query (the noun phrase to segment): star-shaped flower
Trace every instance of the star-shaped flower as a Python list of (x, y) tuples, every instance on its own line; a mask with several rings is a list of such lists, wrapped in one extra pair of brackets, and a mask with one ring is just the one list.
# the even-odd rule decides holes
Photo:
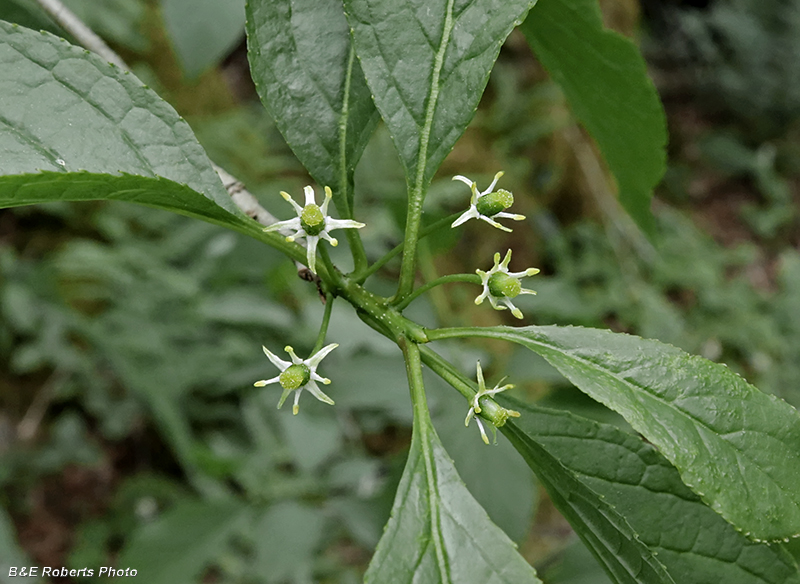
[[(500, 253), (494, 253), (494, 265), (488, 273), (479, 269), (475, 271), (481, 278), (483, 289), (482, 293), (475, 299), (475, 304), (479, 305), (488, 297), (493, 309), (500, 310), (511, 309), (512, 314), (519, 319), (523, 318), (522, 312), (510, 300), (521, 294), (529, 294), (536, 295), (535, 291), (522, 288), (519, 278), (536, 275), (541, 270), (534, 268), (529, 268), (522, 272), (508, 272), (508, 267), (513, 251), (509, 249), (504, 259), (500, 262)], [(505, 306), (499, 305), (497, 301), (502, 302)]]
[(469, 209), (453, 222), (451, 227), (457, 227), (472, 218), (480, 219), (499, 229), (508, 232), (513, 231), (494, 220), (498, 218), (507, 218), (519, 221), (525, 219), (524, 215), (513, 214), (505, 212), (515, 201), (512, 193), (503, 189), (493, 192), (495, 186), (504, 173), (500, 171), (495, 176), (493, 181), (485, 191), (479, 192), (477, 188), (477, 183), (459, 174), (452, 179), (462, 181), (469, 186), (472, 193)]
[(298, 404), (300, 395), (304, 389), (308, 389), (318, 400), (334, 406), (334, 401), (319, 389), (316, 383), (318, 381), (326, 385), (330, 383), (330, 379), (324, 378), (317, 374), (316, 369), (322, 359), (339, 345), (334, 343), (326, 346), (309, 358), (305, 360), (300, 359), (295, 353), (291, 346), (286, 346), (285, 351), (291, 356), (292, 362), (282, 360), (266, 348), (262, 346), (264, 352), (268, 358), (281, 372), (278, 376), (267, 380), (261, 380), (254, 383), (255, 387), (262, 387), (277, 382), (284, 388), (277, 407), (280, 409), (291, 392), (296, 390), (293, 408), (293, 415), (297, 414), (299, 410)]
[(275, 223), (265, 228), (265, 232), (277, 231), (286, 228), (295, 230), (295, 233), (286, 237), (287, 241), (292, 242), (299, 238), (305, 238), (307, 243), (307, 256), (308, 266), (315, 274), (316, 250), (320, 238), (326, 239), (333, 247), (338, 246), (338, 240), (329, 235), (329, 231), (336, 229), (349, 228), (363, 228), (365, 224), (352, 220), (332, 219), (326, 212), (333, 195), (329, 187), (324, 187), (325, 199), (321, 206), (316, 206), (314, 189), (307, 185), (304, 189), (305, 197), (305, 207), (300, 207), (287, 192), (281, 191), (281, 196), (294, 207), (298, 216), (292, 219)]
[[(515, 386), (512, 384), (500, 385), (506, 378), (501, 379), (499, 383), (492, 389), (487, 389), (485, 383), (480, 363), (478, 360), (477, 365), (477, 380), (479, 389), (471, 401), (471, 406), (465, 420), (465, 426), (469, 425), (470, 420), (474, 417), (478, 425), (483, 440), (485, 444), (489, 445), (489, 440), (480, 418), (476, 415), (482, 412), (479, 402), (480, 399), (485, 396), (491, 397)], [(520, 417), (519, 412), (503, 408), (506, 417)], [(493, 424), (491, 428), (495, 437), (496, 443), (496, 428)]]

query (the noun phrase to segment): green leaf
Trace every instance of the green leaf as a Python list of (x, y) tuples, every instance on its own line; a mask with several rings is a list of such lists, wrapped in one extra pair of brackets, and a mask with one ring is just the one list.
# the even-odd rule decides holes
[(52, 201), (77, 201), (103, 199), (122, 200), (166, 209), (229, 227), (262, 240), (281, 245), (282, 238), (263, 233), (257, 224), (244, 216), (234, 204), (188, 125), (170, 106), (131, 74), (123, 72), (94, 55), (48, 33), (39, 33), (0, 21), (0, 62), (4, 63), (0, 86), (0, 176), (0, 200), (0, 208)]
[(179, 503), (158, 519), (139, 528), (121, 553), (117, 565), (138, 569), (138, 576), (148, 583), (154, 584), (197, 581), (202, 571), (214, 562), (228, 541), (247, 521), (250, 511), (240, 503), (231, 501), (210, 502), (187, 500)]
[(783, 539), (800, 533), (800, 414), (781, 399), (761, 392), (724, 366), (684, 352), (670, 345), (629, 335), (578, 327), (531, 326), (519, 328), (499, 327), (480, 329), (442, 329), (429, 338), (478, 337), (508, 340), (522, 345), (540, 354), (581, 390), (621, 415), (677, 468), (684, 482), (712, 508), (752, 538), (763, 540)]
[[(255, 235), (260, 236), (258, 227), (250, 228), (250, 222), (239, 215), (235, 215), (188, 187), (162, 178), (127, 175), (96, 174), (87, 172), (64, 173), (50, 172), (41, 172), (37, 174), (20, 174), (0, 176), (0, 208), (12, 207), (56, 201), (121, 200), (159, 208), (202, 219), (239, 230), (256, 230)], [(0, 144), (4, 137), (0, 129)]]
[(121, 71), (94, 55), (47, 33), (37, 33), (19, 26), (0, 22), (0, 60), (3, 64), (0, 111), (0, 174), (21, 174), (45, 171), (68, 172), (87, 171), (100, 174), (131, 174), (149, 177), (160, 176), (188, 186), (234, 214), (236, 210), (188, 125), (170, 106), (130, 74)]
[(161, 0), (161, 6), (164, 22), (177, 56), (186, 75), (191, 78), (196, 77), (225, 57), (238, 43), (244, 34), (245, 14), (245, 0)]
[(516, 424), (509, 421), (501, 429), (533, 470), (547, 491), (554, 504), (570, 523), (609, 575), (619, 584), (675, 584), (664, 567), (638, 536), (629, 523), (598, 493), (582, 482), (554, 456), (528, 435)]
[(554, 458), (581, 483), (593, 491), (625, 518), (643, 543), (654, 552), (676, 582), (683, 584), (705, 584), (709, 582), (735, 582), (739, 584), (800, 584), (800, 574), (794, 560), (781, 545), (752, 542), (706, 505), (681, 482), (680, 475), (654, 447), (610, 425), (596, 422), (561, 411), (524, 404), (501, 396), (497, 399), (503, 406), (521, 411), (522, 416), (507, 423)]
[[(513, 584), (541, 583), (534, 570), (517, 552), (514, 545), (502, 531), (490, 521), (485, 511), (474, 499), (461, 481), (452, 462), (443, 447), (428, 418), (415, 417), (414, 428), (408, 460), (396, 494), (391, 516), (365, 577), (365, 583), (411, 584), (418, 583), (435, 584), (439, 583), (482, 584), (489, 582)], [(485, 448), (480, 440), (476, 440), (476, 448)]]
[(389, 129), (404, 166), (408, 184), (423, 193), (438, 168), (472, 119), (502, 44), (514, 27), (519, 24), (533, 4), (534, 0), (434, 0), (426, 2), (418, 0), (345, 0), (345, 8), (353, 33), (356, 50), (376, 104)]
[(318, 184), (332, 187), (339, 214), (352, 216), (352, 177), (354, 169), (378, 121), (378, 117), (363, 75), (351, 45), (349, 29), (339, 0), (251, 0), (247, 7), (248, 52), (253, 76), (261, 100), (274, 117), (276, 124), (290, 146)]
[(650, 203), (652, 191), (665, 172), (667, 133), (664, 112), (654, 85), (647, 75), (646, 65), (636, 46), (621, 35), (604, 28), (597, 0), (546, 0), (537, 5), (521, 28), (540, 61), (562, 88), (574, 112), (596, 141), (617, 181), (621, 203), (636, 221), (649, 232), (653, 227)]

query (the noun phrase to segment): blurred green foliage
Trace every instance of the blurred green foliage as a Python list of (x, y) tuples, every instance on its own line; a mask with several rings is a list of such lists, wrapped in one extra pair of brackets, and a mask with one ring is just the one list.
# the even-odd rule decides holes
[[(251, 388), (271, 368), (258, 347), (292, 345), (302, 354), (313, 346), (322, 305), (314, 287), (298, 279), (293, 265), (263, 245), (199, 222), (136, 206), (59, 204), (0, 212), (0, 566), (25, 563), (24, 554), (78, 568), (117, 558), (116, 565), (138, 567), (148, 582), (358, 582), (385, 524), (410, 438), (411, 411), (404, 368), (388, 342), (362, 325), (349, 307), (335, 306), (331, 325), (341, 346), (320, 366), (338, 406), (334, 413), (309, 399), (298, 417), (275, 411), (277, 392)], [(563, 134), (573, 123), (560, 93), (512, 38), (492, 75), (490, 89), (474, 123), (431, 188), (424, 220), (429, 223), (457, 209), (464, 194), (448, 178), (470, 164), (477, 180), (502, 168), (529, 221), (516, 229), (526, 249), (515, 250), (515, 261), (544, 268), (534, 284), (537, 297), (519, 297), (520, 306), (535, 322), (609, 327), (659, 339), (726, 364), (761, 388), (800, 407), (800, 254), (790, 246), (797, 228), (797, 208), (793, 196), (796, 150), (790, 134), (771, 133), (770, 143), (734, 127), (715, 127), (693, 143), (702, 154), (694, 159), (676, 153), (662, 197), (676, 207), (658, 206), (653, 257), (644, 257), (591, 200), (576, 176), (574, 154)], [(547, 584), (603, 581), (604, 576), (579, 544), (542, 546), (531, 526), (539, 493), (526, 466), (506, 442), (476, 452), (477, 431), (463, 429), (463, 401), (430, 377), (434, 423), (467, 486), (492, 517), (540, 565)], [(739, 46), (769, 51), (773, 41), (791, 54), (794, 17), (784, 19), (783, 36), (769, 37), (789, 4), (773, 2), (771, 15), (746, 5), (683, 14), (701, 39), (718, 29), (733, 47), (723, 67), (719, 51), (709, 53), (706, 80), (730, 93), (734, 110), (769, 124), (795, 116), (793, 63), (767, 55), (744, 58)], [(211, 157), (237, 175), (280, 218), (286, 211), (277, 191), (298, 192), (309, 180), (261, 108), (245, 104), (217, 115), (189, 119)], [(406, 183), (386, 129), (378, 128), (357, 170), (356, 203), (368, 254), (373, 259), (401, 239)], [(619, 423), (619, 418), (577, 393), (540, 359), (520, 350), (495, 352), (452, 347), (449, 357), (469, 371), (480, 356), (492, 380), (508, 374), (522, 396)], [(747, 238), (725, 247), (701, 230), (688, 185), (690, 178), (709, 174), (743, 185), (755, 194), (740, 212)], [(486, 317), (471, 306), (477, 290), (457, 286), (411, 307), (420, 322), (470, 323)], [(430, 238), (430, 249), (449, 252), (440, 263), (422, 259), (425, 278), (454, 262), (470, 270), (485, 264), (497, 248), (493, 237), (458, 242), (449, 230)], [(48, 548), (26, 533), (58, 524), (69, 528), (60, 548)], [(63, 488), (76, 469), (88, 470), (90, 485), (106, 484), (103, 497)], [(133, 51), (148, 43), (137, 26), (116, 34), (96, 27)], [(37, 525), (43, 505), (52, 518)], [(7, 0), (1, 4), (25, 8), (24, 0)], [(55, 488), (55, 501), (41, 502)], [(140, 3), (119, 2), (131, 11)], [(761, 82), (772, 91), (754, 92)], [(158, 66), (149, 71), (158, 84)]]

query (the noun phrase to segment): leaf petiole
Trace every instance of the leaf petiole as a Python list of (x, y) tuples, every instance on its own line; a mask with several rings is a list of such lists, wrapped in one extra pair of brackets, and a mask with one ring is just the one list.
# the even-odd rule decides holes
[(402, 311), (417, 298), (423, 294), (436, 287), (446, 283), (463, 282), (481, 285), (481, 278), (476, 274), (452, 274), (439, 277), (421, 286), (414, 291), (402, 301), (395, 306), (398, 311)]
[(333, 305), (335, 297), (329, 292), (325, 296), (325, 302), (323, 315), (317, 340), (313, 350), (312, 350), (311, 355), (315, 354), (320, 350), (321, 350), (325, 342)]
[[(401, 242), (382, 257), (372, 264), (369, 268), (362, 272), (354, 275), (354, 280), (360, 284), (380, 269), (403, 251), (406, 242)], [(462, 214), (457, 212), (436, 221), (420, 231), (418, 241), (446, 225), (450, 224)]]

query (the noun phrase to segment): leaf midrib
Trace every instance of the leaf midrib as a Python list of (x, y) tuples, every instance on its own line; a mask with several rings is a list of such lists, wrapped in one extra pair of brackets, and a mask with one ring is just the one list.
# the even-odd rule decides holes
[[(420, 443), (425, 468), (430, 516), (431, 540), (433, 541), (437, 564), (442, 584), (450, 584), (451, 580), (448, 573), (444, 547), (441, 537), (441, 533), (438, 484), (436, 478), (436, 470), (434, 466), (431, 436), (433, 432), (429, 419), (421, 419), (418, 424), (421, 444)], [(417, 414), (414, 419), (419, 419), (421, 415)]]
[[(559, 482), (545, 479), (552, 486), (580, 518), (588, 529), (588, 534), (614, 558), (618, 566), (622, 568), (634, 581), (638, 581), (638, 575), (633, 572), (633, 567), (613, 550), (613, 546), (602, 531), (602, 526), (596, 526), (593, 521), (589, 521), (581, 510), (569, 501), (571, 490), (563, 487)], [(516, 435), (517, 439), (525, 443), (532, 443), (542, 450), (551, 463), (559, 467), (599, 499), (602, 498), (591, 487), (579, 482), (575, 472), (556, 459), (523, 430), (514, 423), (507, 424), (509, 431)], [(612, 508), (607, 510), (603, 508), (595, 509), (602, 517), (618, 534), (622, 538), (628, 541), (633, 545), (637, 542), (647, 549), (646, 544), (639, 539), (635, 531), (621, 515), (617, 515), (617, 519), (625, 523), (630, 530), (630, 534), (624, 533), (612, 520), (605, 511), (617, 512)], [(597, 560), (607, 565), (609, 572), (616, 572), (615, 568), (609, 563), (610, 559), (604, 553)], [(641, 560), (658, 574), (657, 569), (643, 556)], [(581, 499), (585, 501), (581, 493), (573, 493)]]
[(424, 122), (421, 130), (414, 189), (417, 196), (421, 194), (424, 182), (425, 173), (427, 169), (427, 153), (440, 89), (439, 83), (445, 55), (454, 24), (453, 11), (455, 0), (448, 0), (446, 8), (445, 20), (440, 44), (434, 59), (434, 65), (432, 73), (431, 89), (428, 95), (428, 104)]
[[(611, 378), (625, 386), (636, 396), (637, 390), (655, 401), (660, 403), (666, 408), (671, 409), (690, 420), (694, 420), (697, 425), (726, 444), (734, 451), (753, 464), (756, 469), (770, 480), (783, 493), (791, 495), (787, 490), (753, 459), (740, 449), (717, 433), (703, 421), (680, 409), (662, 398), (647, 391), (643, 387), (619, 377), (615, 374), (592, 361), (568, 352), (556, 346), (522, 336), (523, 345), (528, 343), (548, 349), (586, 366), (591, 369)], [(483, 329), (478, 336), (484, 336), (519, 342), (506, 332), (501, 332)], [(789, 496), (790, 502), (793, 497)], [(710, 457), (711, 452), (707, 450)], [(795, 508), (799, 506), (794, 503)]]
[(342, 200), (342, 204), (344, 208), (340, 211), (346, 219), (352, 219), (353, 215), (353, 211), (348, 193), (347, 162), (347, 127), (350, 114), (349, 107), (353, 68), (355, 57), (355, 50), (352, 42), (350, 42), (348, 60), (345, 76), (343, 101), (339, 124), (339, 177), (340, 181), (339, 188), (340, 195), (338, 198)]

